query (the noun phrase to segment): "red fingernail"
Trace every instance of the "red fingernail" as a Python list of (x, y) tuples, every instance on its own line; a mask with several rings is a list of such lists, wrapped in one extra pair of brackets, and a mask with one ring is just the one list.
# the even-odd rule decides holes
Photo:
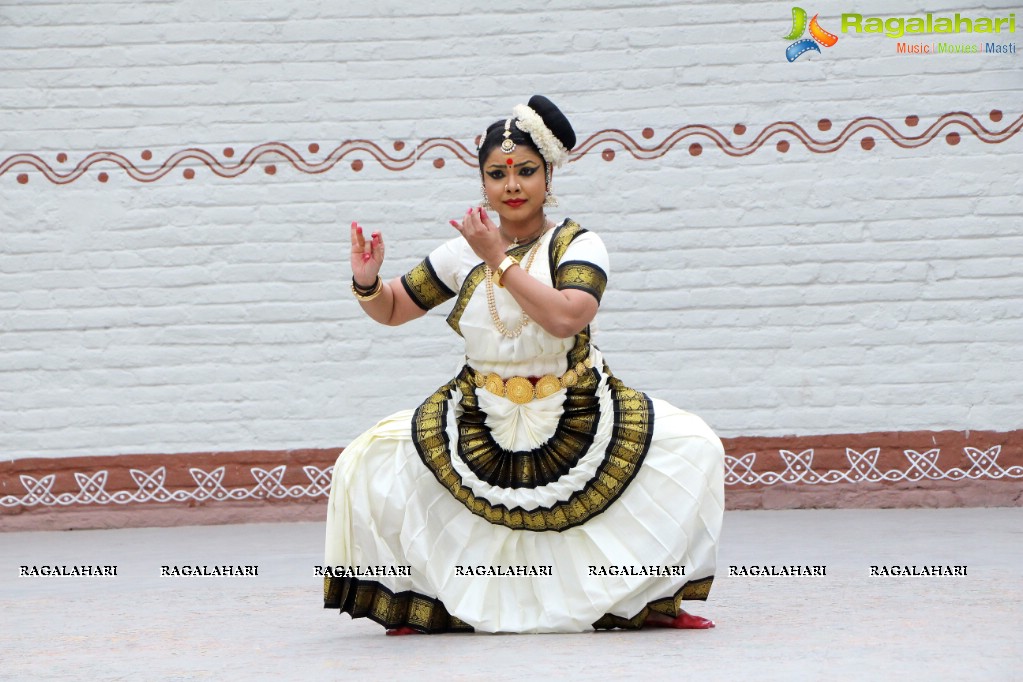
[(459, 223), (458, 223), (454, 220), (450, 220), (449, 223), (454, 227), (459, 227)]
[(370, 254), (366, 253), (364, 253), (363, 256), (363, 262), (367, 262), (370, 260), (371, 256)]
[(359, 234), (362, 234), (363, 231), (361, 227), (357, 227), (357, 230)]

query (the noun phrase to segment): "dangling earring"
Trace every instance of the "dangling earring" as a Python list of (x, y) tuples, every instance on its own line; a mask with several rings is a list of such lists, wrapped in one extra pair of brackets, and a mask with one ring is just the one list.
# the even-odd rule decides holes
[(494, 210), (490, 203), (486, 192), (485, 185), (481, 185), (482, 200), (479, 206), (485, 210)]
[(545, 169), (546, 191), (543, 207), (556, 207), (560, 205), (557, 198), (552, 192), (551, 185), (552, 180), (551, 175), (551, 164), (547, 164)]

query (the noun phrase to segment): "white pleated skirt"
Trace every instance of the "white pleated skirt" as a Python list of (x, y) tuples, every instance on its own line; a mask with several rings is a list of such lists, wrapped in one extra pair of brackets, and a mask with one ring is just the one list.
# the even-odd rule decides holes
[[(623, 438), (613, 382), (602, 374), (596, 393), (600, 411), (584, 453), (551, 481), (526, 485), (497, 485), (459, 453), (460, 405), (466, 387), (451, 385), (431, 398), (438, 432), (423, 436), (421, 408), (394, 413), (354, 440), (339, 457), (334, 469), (326, 527), (325, 564), (333, 575), (325, 579), (325, 605), (359, 617), (369, 617), (387, 627), (410, 626), (425, 632), (464, 631), (527, 633), (577, 632), (607, 627), (640, 627), (650, 611), (677, 616), (683, 599), (706, 599), (713, 578), (724, 506), (722, 443), (702, 419), (664, 402), (641, 395), (652, 425), (631, 470), (614, 443)], [(499, 443), (512, 447), (551, 436), (557, 430), (566, 392), (521, 406), (478, 391), (480, 412)]]

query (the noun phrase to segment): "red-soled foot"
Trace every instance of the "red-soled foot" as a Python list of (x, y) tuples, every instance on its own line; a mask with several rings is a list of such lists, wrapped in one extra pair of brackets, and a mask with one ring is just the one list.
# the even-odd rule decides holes
[(647, 618), (644, 624), (647, 627), (663, 628), (686, 629), (709, 629), (715, 627), (715, 623), (708, 619), (698, 616), (690, 614), (684, 611), (680, 611), (679, 615), (673, 619), (658, 613), (651, 613)]
[(714, 628), (715, 624), (712, 620), (685, 612), (680, 610), (679, 614), (672, 622), (673, 627), (681, 629), (707, 629)]
[(385, 634), (388, 636), (398, 636), (424, 634), (413, 628), (406, 626), (393, 629), (388, 629)]

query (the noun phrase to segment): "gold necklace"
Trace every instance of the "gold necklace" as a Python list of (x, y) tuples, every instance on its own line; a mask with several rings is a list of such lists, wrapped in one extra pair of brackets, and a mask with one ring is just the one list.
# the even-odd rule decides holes
[[(484, 273), (486, 284), (486, 292), (489, 312), (496, 329), (507, 338), (517, 338), (528, 324), (530, 319), (523, 310), (518, 325), (512, 330), (508, 330), (500, 318), (497, 310), (491, 268), (485, 264)], [(543, 237), (547, 229), (546, 224), (530, 250), (523, 270), (528, 273), (538, 251)]]

